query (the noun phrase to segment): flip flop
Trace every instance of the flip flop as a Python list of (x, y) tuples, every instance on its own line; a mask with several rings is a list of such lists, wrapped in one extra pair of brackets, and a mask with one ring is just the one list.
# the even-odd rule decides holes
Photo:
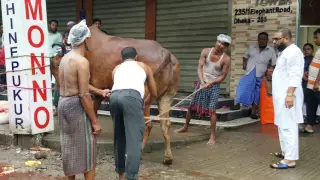
[(282, 153), (276, 152), (275, 151), (274, 156), (278, 158), (284, 159), (284, 157)]
[(313, 131), (309, 131), (305, 129), (307, 128), (303, 128), (301, 131), (304, 133), (309, 134), (313, 134), (315, 132)]
[(304, 129), (306, 128), (301, 128), (299, 132), (305, 134), (313, 134), (313, 132), (309, 132), (306, 130)]
[[(279, 163), (279, 162), (276, 164), (272, 164), (270, 166), (271, 168), (276, 169), (285, 169), (294, 168), (297, 166), (293, 165), (295, 166), (290, 166), (287, 164)], [(275, 165), (277, 166), (275, 167), (274, 165)]]

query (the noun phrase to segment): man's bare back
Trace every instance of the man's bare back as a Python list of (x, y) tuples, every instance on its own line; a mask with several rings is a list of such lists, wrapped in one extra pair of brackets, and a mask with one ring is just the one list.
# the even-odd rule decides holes
[[(60, 95), (63, 96), (77, 96), (80, 94), (79, 85), (79, 73), (82, 73), (83, 76), (87, 72), (79, 71), (82, 67), (89, 63), (88, 62), (86, 58), (76, 53), (71, 51), (71, 52), (67, 54), (62, 58), (59, 69), (60, 87)], [(89, 82), (89, 74), (88, 72), (86, 77), (87, 77)]]

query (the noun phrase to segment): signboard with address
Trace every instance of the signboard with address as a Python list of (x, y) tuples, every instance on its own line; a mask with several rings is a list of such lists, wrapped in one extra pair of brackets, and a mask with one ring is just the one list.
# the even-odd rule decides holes
[(290, 0), (255, 0), (251, 3), (253, 3), (254, 7), (239, 8), (234, 9), (234, 19), (233, 23), (235, 24), (239, 24), (264, 23), (268, 21), (268, 17), (266, 17), (270, 14), (283, 13), (291, 13), (293, 12), (291, 7), (292, 1)]
[(257, 37), (260, 32), (265, 32), (269, 34), (269, 45), (273, 46), (272, 45), (271, 38), (274, 33), (278, 30), (287, 28), (291, 30), (293, 34), (293, 41), (295, 41), (297, 18), (297, 12), (298, 0), (232, 0), (232, 36), (231, 59), (232, 57), (231, 65), (232, 69), (231, 70), (231, 97), (235, 97), (235, 91), (237, 87), (239, 80), (243, 74), (242, 65), (242, 59), (249, 46), (257, 42)]

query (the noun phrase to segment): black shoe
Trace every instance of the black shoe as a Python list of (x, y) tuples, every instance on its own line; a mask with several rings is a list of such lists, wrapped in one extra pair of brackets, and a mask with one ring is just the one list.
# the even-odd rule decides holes
[(240, 104), (237, 104), (233, 106), (229, 109), (232, 110), (240, 110)]
[(251, 117), (253, 119), (258, 119), (258, 115), (254, 114), (251, 114), (250, 118)]

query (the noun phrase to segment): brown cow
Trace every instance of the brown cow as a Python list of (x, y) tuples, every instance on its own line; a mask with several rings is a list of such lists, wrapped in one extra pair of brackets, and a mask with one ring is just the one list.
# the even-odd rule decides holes
[[(156, 100), (158, 104), (159, 114), (165, 113), (160, 118), (169, 118), (169, 112), (165, 112), (170, 108), (173, 98), (177, 92), (180, 75), (180, 66), (179, 62), (175, 57), (175, 56), (156, 42), (149, 40), (142, 40), (123, 38), (108, 35), (104, 33), (95, 26), (91, 26), (90, 29), (92, 37), (85, 41), (88, 51), (85, 56), (90, 62), (90, 84), (96, 88), (101, 89), (111, 89), (113, 85), (112, 74), (113, 69), (122, 61), (120, 52), (123, 48), (128, 46), (136, 48), (138, 55), (138, 60), (150, 66), (153, 71), (157, 85), (157, 94), (158, 96)], [(165, 158), (163, 162), (165, 164), (172, 164), (173, 157), (171, 152), (170, 139), (168, 132), (171, 124), (170, 119), (166, 120), (161, 120), (161, 127), (165, 142)], [(52, 73), (56, 79), (58, 88), (59, 87), (58, 68), (62, 55), (60, 54), (52, 58), (51, 67)], [(145, 109), (144, 114), (146, 117), (150, 116), (150, 109), (151, 105), (149, 93), (146, 88), (145, 103)], [(143, 148), (149, 137), (152, 127), (151, 121), (145, 125), (146, 127), (143, 140)], [(94, 103), (95, 111), (97, 112), (103, 99), (102, 97), (96, 98)]]

